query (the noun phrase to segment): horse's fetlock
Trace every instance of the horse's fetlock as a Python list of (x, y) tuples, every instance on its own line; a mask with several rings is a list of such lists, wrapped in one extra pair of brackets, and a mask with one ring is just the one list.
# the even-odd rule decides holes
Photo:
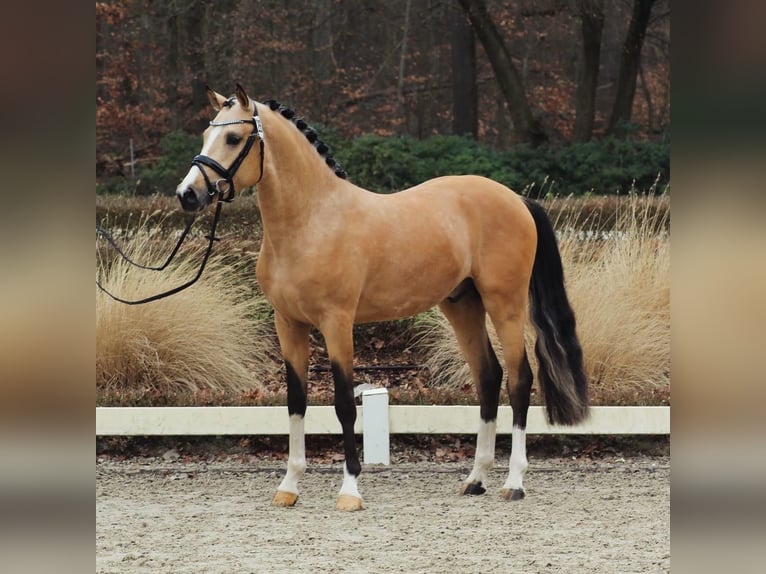
[(305, 458), (301, 458), (297, 459), (288, 461), (288, 471), (294, 474), (300, 475), (304, 474), (307, 468), (307, 463)]
[(515, 458), (511, 457), (510, 466), (511, 471), (514, 471), (520, 475), (524, 475), (529, 467), (528, 460), (520, 458)]
[(494, 465), (494, 453), (484, 453), (480, 454), (477, 454), (475, 460), (476, 464), (485, 469), (491, 469)]

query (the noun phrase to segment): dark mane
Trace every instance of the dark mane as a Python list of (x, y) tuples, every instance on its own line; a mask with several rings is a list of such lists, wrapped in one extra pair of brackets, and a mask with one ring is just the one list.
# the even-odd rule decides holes
[(277, 111), (284, 117), (292, 122), (304, 135), (309, 142), (313, 145), (316, 150), (324, 159), (326, 165), (332, 169), (337, 177), (343, 179), (347, 179), (347, 173), (341, 166), (332, 156), (326, 143), (319, 139), (318, 133), (301, 117), (296, 114), (295, 111), (287, 107), (272, 99), (264, 102), (272, 111)]

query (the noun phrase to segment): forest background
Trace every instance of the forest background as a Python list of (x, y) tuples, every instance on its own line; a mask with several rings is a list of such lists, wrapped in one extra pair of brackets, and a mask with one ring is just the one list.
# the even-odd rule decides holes
[(210, 117), (204, 85), (228, 95), (238, 81), (259, 101), (273, 98), (293, 108), (315, 126), (356, 184), (387, 193), (447, 173), (481, 173), (531, 195), (609, 193), (665, 189), (669, 178), (670, 116), (670, 0), (353, 0), (225, 0), (217, 3), (198, 0), (116, 0), (96, 3), (96, 191), (138, 194), (170, 193), (200, 145), (200, 135)]

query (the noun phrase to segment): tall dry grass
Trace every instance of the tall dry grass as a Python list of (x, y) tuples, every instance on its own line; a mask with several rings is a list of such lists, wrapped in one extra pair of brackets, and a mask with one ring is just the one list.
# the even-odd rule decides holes
[[(592, 404), (663, 404), (669, 401), (670, 375), (670, 278), (669, 197), (665, 195), (658, 197), (633, 194), (626, 197), (595, 200), (561, 199), (546, 205), (552, 212), (562, 214), (553, 222), (558, 234), (568, 294), (577, 318), (577, 331), (583, 347), (585, 367), (589, 377)], [(461, 388), (470, 382), (470, 373), (461, 356), (451, 328), (445, 318), (438, 312), (429, 312), (420, 319), (421, 343), (434, 384), (451, 388)], [(534, 364), (534, 333), (529, 325), (525, 336), (530, 359)], [(615, 221), (606, 232), (600, 213), (608, 213)], [(488, 320), (490, 336), (499, 356), (501, 347)], [(600, 210), (594, 202), (618, 202)]]
[[(268, 305), (262, 295), (255, 291), (254, 263), (256, 254), (239, 249), (235, 240), (224, 240), (217, 244), (200, 280), (188, 289), (161, 300), (142, 305), (129, 306), (115, 301), (96, 288), (96, 367), (97, 391), (106, 396), (133, 396), (137, 393), (156, 393), (165, 396), (172, 393), (237, 392), (260, 389), (262, 380), (273, 377), (278, 367), (278, 354)], [(110, 259), (105, 259), (103, 245), (97, 249), (97, 273), (108, 290), (125, 299), (138, 299), (164, 291), (183, 283), (195, 275), (206, 245), (198, 239), (195, 247), (183, 250), (167, 270), (156, 272), (135, 268), (109, 251)], [(126, 253), (137, 262), (163, 262), (174, 240), (162, 236), (161, 225), (148, 226), (144, 220), (125, 247)]]

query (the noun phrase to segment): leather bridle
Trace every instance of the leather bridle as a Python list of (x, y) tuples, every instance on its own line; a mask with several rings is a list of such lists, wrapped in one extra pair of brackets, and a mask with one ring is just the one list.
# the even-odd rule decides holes
[[(260, 174), (255, 184), (259, 183), (263, 176), (264, 154), (265, 145), (263, 128), (255, 102), (253, 102), (254, 111), (252, 119), (243, 119), (220, 122), (209, 121), (209, 125), (214, 127), (249, 123), (253, 125), (252, 131), (249, 135), (244, 146), (229, 168), (224, 168), (219, 162), (208, 156), (200, 154), (194, 157), (191, 163), (199, 169), (204, 177), (208, 193), (211, 198), (218, 195), (219, 201), (230, 202), (234, 199), (235, 193), (233, 178), (254, 144), (256, 137), (259, 141), (260, 155)], [(209, 167), (222, 178), (212, 183), (203, 166)]]

